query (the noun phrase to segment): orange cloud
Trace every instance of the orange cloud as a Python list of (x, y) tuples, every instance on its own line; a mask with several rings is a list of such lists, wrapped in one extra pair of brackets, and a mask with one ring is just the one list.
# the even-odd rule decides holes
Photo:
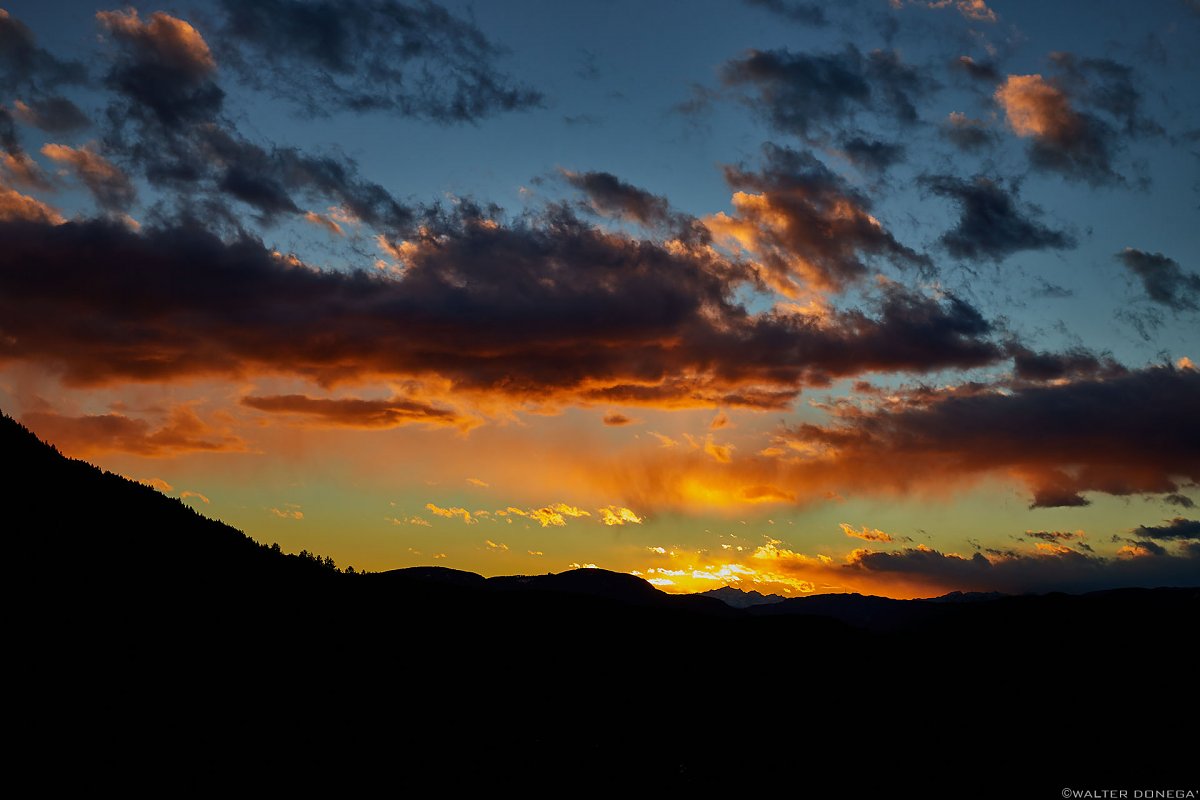
[(1019, 136), (1033, 136), (1053, 139), (1071, 135), (1080, 125), (1078, 114), (1072, 109), (1064, 92), (1049, 83), (1039, 74), (1026, 75), (1009, 75), (1004, 83), (995, 92), (995, 99), (1005, 110), (1010, 127)]
[(489, 551), (508, 551), (509, 549), (508, 545), (504, 543), (493, 542), (492, 540), (485, 540), (485, 545)]
[(563, 503), (557, 503), (553, 505), (527, 511), (524, 515), (537, 522), (543, 527), (553, 526), (558, 527), (566, 526), (566, 517), (578, 518), (591, 515), (590, 513), (582, 509)]
[(61, 214), (52, 207), (34, 198), (20, 193), (0, 182), (0, 222), (23, 221), (34, 222), (51, 225), (60, 225), (66, 221)]
[(160, 478), (153, 477), (149, 478), (136, 479), (138, 482), (155, 489), (165, 494), (170, 494), (173, 490), (173, 486), (166, 481)]
[(333, 218), (314, 212), (310, 210), (305, 212), (303, 219), (308, 222), (316, 226), (327, 230), (330, 234), (338, 236), (344, 236), (344, 232), (341, 226)]
[(627, 523), (640, 524), (643, 522), (643, 518), (638, 516), (635, 512), (628, 508), (610, 505), (599, 509), (600, 519), (607, 526), (620, 526)]
[(121, 11), (100, 11), (95, 14), (98, 22), (114, 36), (133, 43), (156, 56), (160, 62), (172, 68), (196, 75), (212, 72), (216, 66), (209, 47), (197, 30), (187, 22), (162, 12), (154, 12), (146, 21), (141, 19), (136, 9), (131, 8)]
[(724, 445), (716, 443), (713, 439), (713, 435), (709, 434), (705, 438), (703, 447), (703, 451), (719, 463), (730, 463), (732, 460), (733, 445)]
[(41, 436), (69, 454), (84, 456), (108, 452), (122, 452), (149, 457), (167, 457), (190, 452), (239, 452), (245, 449), (244, 441), (230, 433), (214, 429), (206, 423), (189, 406), (178, 406), (170, 412), (164, 424), (156, 429), (148, 421), (114, 413), (73, 417), (50, 411), (30, 412), (21, 421)]
[(839, 527), (847, 536), (862, 539), (866, 541), (883, 542), (893, 542), (893, 537), (889, 534), (877, 529), (873, 529), (863, 526), (860, 530), (856, 530), (850, 525), (846, 523), (839, 523)]
[(604, 415), (603, 420), (604, 424), (610, 426), (623, 426), (633, 424), (639, 421), (618, 412), (609, 412)]
[(11, 183), (26, 188), (46, 191), (54, 188), (40, 166), (25, 152), (18, 150), (12, 151), (0, 152), (0, 171)]
[(433, 503), (427, 503), (425, 508), (435, 515), (448, 518), (461, 518), (466, 525), (477, 524), (478, 520), (474, 518), (471, 512), (461, 507), (455, 507), (443, 508), (438, 506)]

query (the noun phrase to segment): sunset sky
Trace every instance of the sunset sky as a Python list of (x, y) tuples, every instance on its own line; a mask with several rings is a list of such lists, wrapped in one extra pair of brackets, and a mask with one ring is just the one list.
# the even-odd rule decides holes
[[(905, 598), (971, 590), (1015, 592), (1200, 584), (1200, 2), (1040, 2), (994, 0), (746, 0), (442, 3), (387, 0), (219, 0), (121, 7), (70, 1), (8, 3), (0, 18), (0, 408), (67, 453), (155, 487), (262, 540), (374, 571), (430, 563), (489, 575), (558, 572), (585, 564), (641, 575), (669, 592), (732, 586), (782, 594), (857, 591)], [(64, 496), (62, 512), (90, 526), (89, 512)]]

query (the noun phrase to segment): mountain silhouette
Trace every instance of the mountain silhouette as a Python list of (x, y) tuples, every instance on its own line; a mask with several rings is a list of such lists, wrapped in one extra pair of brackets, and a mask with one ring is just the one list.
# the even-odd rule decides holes
[[(666, 595), (638, 577), (589, 568), (548, 575), (489, 577), (435, 566), (353, 575), (312, 554), (287, 555), (150, 488), (58, 453), (9, 417), (0, 418), (1, 507), (12, 554), (6, 575), (9, 729), (22, 732), (9, 760), (34, 773), (126, 786), (157, 786), (167, 779), (202, 788), (231, 785), (354, 791), (382, 785), (452, 788), (510, 786), (548, 791), (656, 789), (735, 790), (748, 784), (786, 788), (820, 779), (858, 793), (919, 787), (923, 796), (962, 796), (941, 762), (976, 776), (967, 795), (1054, 796), (1066, 785), (1160, 785), (1191, 768), (1185, 742), (1160, 727), (1183, 713), (1166, 695), (1189, 690), (1184, 644), (1194, 633), (1200, 593), (1191, 589), (919, 601), (841, 595), (794, 598), (739, 610), (714, 597)], [(1153, 761), (1105, 757), (1146, 737), (1153, 738)], [(1019, 767), (1047, 751), (1056, 756), (1033, 771)], [(909, 752), (905, 759), (877, 759), (877, 750)]]
[(753, 606), (777, 603), (783, 601), (784, 597), (775, 594), (765, 595), (753, 590), (747, 591), (727, 586), (699, 593), (700, 596), (715, 598), (734, 608), (745, 609)]

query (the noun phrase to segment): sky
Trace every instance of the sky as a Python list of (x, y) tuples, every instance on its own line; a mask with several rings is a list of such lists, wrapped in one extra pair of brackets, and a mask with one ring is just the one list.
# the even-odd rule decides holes
[[(65, 453), (150, 485), (257, 538), (372, 571), (431, 564), (490, 574), (545, 574), (588, 565), (636, 574), (673, 593), (728, 587), (793, 596), (830, 591), (924, 598), (952, 591), (1069, 592), (1126, 586), (1200, 585), (1200, 71), (1200, 4), (1192, 0), (1039, 3), (996, 0), (748, 0), (443, 3), (390, 0), (234, 0), (120, 7), (70, 1), (8, 3), (0, 23), (0, 407)], [(65, 514), (93, 523), (64, 497)]]

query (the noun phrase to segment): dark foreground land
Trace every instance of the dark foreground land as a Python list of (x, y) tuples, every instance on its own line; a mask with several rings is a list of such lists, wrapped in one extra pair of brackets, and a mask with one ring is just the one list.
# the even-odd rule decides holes
[(432, 567), (355, 576), (273, 550), (151, 489), (62, 456), (7, 417), (0, 419), (3, 525), (15, 557), (7, 563), (7, 726), (15, 741), (7, 761), (45, 786), (275, 792), (296, 787), (333, 792), (447, 793), (463, 787), (507, 786), (569, 796), (662, 789), (798, 797), (1062, 797), (1065, 790), (1200, 790), (1194, 732), (1198, 691), (1195, 651), (1200, 590), (1131, 589), (1078, 596), (1046, 595), (935, 603), (844, 596), (736, 610), (715, 598), (667, 596), (636, 577), (590, 569), (548, 576), (492, 578)]

